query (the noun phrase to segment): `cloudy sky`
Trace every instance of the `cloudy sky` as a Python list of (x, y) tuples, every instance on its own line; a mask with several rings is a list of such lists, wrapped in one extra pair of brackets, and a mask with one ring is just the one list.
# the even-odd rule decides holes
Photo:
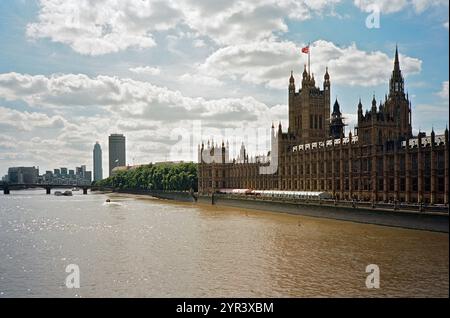
[(0, 174), (6, 174), (8, 166), (37, 165), (42, 170), (86, 164), (91, 170), (93, 145), (98, 140), (103, 148), (104, 174), (107, 175), (108, 153), (107, 136), (111, 133), (124, 133), (127, 139), (127, 162), (133, 164), (172, 159), (197, 160), (191, 146), (212, 135), (219, 142), (222, 136), (238, 144), (244, 138), (255, 153), (267, 151), (260, 139), (268, 134), (272, 122), (282, 122), (285, 130), (287, 119), (287, 86), (291, 69), (298, 80), (308, 57), (300, 52), (300, 48), (311, 42), (311, 70), (321, 87), (326, 65), (331, 77), (333, 98), (338, 98), (350, 128), (354, 125), (357, 104), (360, 97), (367, 109), (374, 93), (378, 101), (386, 94), (396, 42), (399, 46), (401, 67), (406, 78), (406, 88), (412, 101), (414, 131), (435, 129), (438, 133), (444, 130), (448, 120), (449, 21), (447, 0), (230, 0), (224, 1), (202, 0), (17, 0), (0, 2)]

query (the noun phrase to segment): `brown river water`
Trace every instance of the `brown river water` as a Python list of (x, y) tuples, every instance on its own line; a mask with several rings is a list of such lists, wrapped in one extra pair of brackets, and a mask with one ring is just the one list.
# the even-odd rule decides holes
[[(95, 194), (83, 195), (76, 191), (72, 197), (49, 196), (42, 190), (12, 191), (10, 196), (0, 194), (0, 297), (449, 297), (449, 234), (378, 226), (284, 214), (166, 201), (139, 196), (110, 194)], [(380, 270), (380, 289), (366, 288), (366, 267), (370, 264), (377, 264)], [(67, 289), (65, 267), (75, 263), (80, 269), (80, 288)], [(105, 204), (108, 197), (113, 203)]]

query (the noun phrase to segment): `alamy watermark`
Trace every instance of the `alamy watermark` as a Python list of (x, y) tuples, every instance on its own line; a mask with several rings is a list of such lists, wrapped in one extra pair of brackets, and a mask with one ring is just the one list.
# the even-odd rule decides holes
[(367, 12), (370, 12), (365, 21), (365, 24), (367, 28), (372, 29), (378, 29), (380, 28), (380, 24), (381, 10), (380, 6), (376, 4), (372, 4), (367, 7)]
[(66, 266), (65, 271), (65, 272), (70, 274), (66, 276), (65, 284), (68, 289), (76, 288), (76, 289), (80, 288), (80, 270), (78, 265), (74, 264), (70, 264)]
[[(247, 162), (260, 164), (259, 171), (260, 174), (273, 174), (277, 172), (278, 166), (278, 144), (279, 132), (276, 128), (267, 129), (250, 125), (238, 127), (221, 129), (210, 127), (202, 127), (201, 120), (194, 120), (190, 129), (189, 128), (181, 127), (171, 130), (170, 139), (174, 144), (170, 147), (169, 160), (175, 161), (181, 158), (190, 158), (191, 161), (197, 161), (205, 163), (229, 163), (234, 161), (241, 162), (248, 160)], [(244, 144), (245, 150), (245, 155), (248, 157), (243, 158), (242, 148)], [(222, 146), (226, 148), (225, 158), (223, 157)]]
[(367, 264), (365, 271), (369, 274), (366, 278), (365, 284), (368, 289), (379, 289), (380, 287), (380, 270), (378, 265), (374, 264), (369, 264), (368, 266)]

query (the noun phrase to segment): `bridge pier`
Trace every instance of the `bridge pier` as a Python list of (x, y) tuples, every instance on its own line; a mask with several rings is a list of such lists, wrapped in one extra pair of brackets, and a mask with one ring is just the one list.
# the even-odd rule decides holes
[(87, 195), (87, 191), (88, 189), (87, 188), (83, 188), (83, 195)]
[(3, 193), (6, 195), (10, 194), (10, 191), (8, 187), (6, 187), (3, 189)]
[(46, 194), (49, 195), (51, 194), (51, 188), (49, 187), (44, 188), (46, 189)]

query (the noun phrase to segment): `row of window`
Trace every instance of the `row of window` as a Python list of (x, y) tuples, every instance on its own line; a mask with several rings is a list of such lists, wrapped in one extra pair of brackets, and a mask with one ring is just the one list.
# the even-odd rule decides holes
[(322, 115), (312, 115), (311, 113), (310, 118), (310, 129), (323, 129), (323, 119)]

